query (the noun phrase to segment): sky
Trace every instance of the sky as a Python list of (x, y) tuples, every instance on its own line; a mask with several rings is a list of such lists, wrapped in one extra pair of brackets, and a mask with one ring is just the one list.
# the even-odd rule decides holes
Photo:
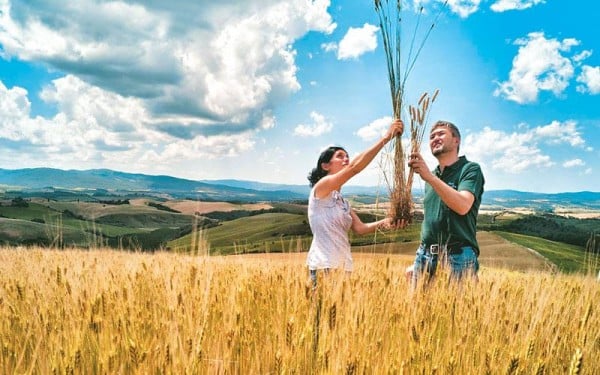
[[(198, 1), (0, 0), (0, 169), (45, 167), (80, 170), (106, 168), (125, 172), (172, 176), (196, 180), (236, 179), (283, 184), (308, 184), (307, 177), (325, 146), (342, 145), (352, 157), (374, 144), (392, 121), (392, 104), (380, 22), (372, 0), (202, 0)], [(416, 104), (423, 93), (439, 92), (427, 115), (425, 133), (436, 119), (450, 120), (462, 130), (461, 154), (481, 165), (488, 190), (508, 189), (546, 193), (600, 190), (600, 39), (596, 26), (600, 3), (581, 0), (409, 0), (402, 2), (400, 28), (401, 76), (405, 78), (403, 120), (408, 123), (406, 106)], [(387, 162), (394, 151), (388, 145), (368, 167), (347, 184), (386, 188), (385, 178), (393, 172)], [(425, 139), (421, 150), (432, 170), (436, 165)], [(407, 128), (403, 137), (407, 148), (410, 132)], [(423, 188), (423, 180), (415, 180), (415, 189)]]

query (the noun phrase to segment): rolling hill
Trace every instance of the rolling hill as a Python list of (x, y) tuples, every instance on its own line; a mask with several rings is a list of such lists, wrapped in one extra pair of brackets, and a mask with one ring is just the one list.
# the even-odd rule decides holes
[[(15, 169), (0, 169), (0, 193), (39, 196), (45, 193), (57, 194), (61, 193), (72, 198), (74, 193), (83, 193), (97, 197), (116, 196), (137, 196), (144, 195), (156, 197), (162, 196), (166, 199), (185, 198), (208, 201), (272, 201), (279, 202), (284, 201), (305, 200), (310, 190), (308, 185), (296, 185), (267, 183), (229, 179), (225, 180), (204, 180), (198, 181), (163, 175), (151, 175), (128, 173), (104, 169), (82, 170), (66, 170), (47, 168)], [(525, 208), (549, 212), (556, 208), (567, 207), (596, 210), (600, 210), (600, 192), (581, 191), (550, 194), (507, 190), (491, 190), (484, 193), (482, 204), (500, 209)], [(345, 195), (361, 195), (368, 196), (385, 195), (385, 189), (381, 187), (357, 186), (348, 186), (344, 188)], [(412, 194), (417, 202), (422, 198), (422, 191), (416, 190)]]
[(97, 196), (113, 194), (125, 196), (140, 195), (157, 196), (162, 194), (169, 198), (191, 198), (199, 200), (226, 201), (285, 201), (305, 199), (307, 195), (286, 190), (256, 190), (249, 188), (197, 181), (161, 175), (154, 176), (150, 175), (127, 173), (104, 169), (84, 170), (64, 170), (48, 168), (34, 168), (13, 170), (0, 169), (0, 189), (7, 193), (15, 192), (39, 196), (44, 193), (55, 193), (59, 191), (74, 191), (87, 193)]

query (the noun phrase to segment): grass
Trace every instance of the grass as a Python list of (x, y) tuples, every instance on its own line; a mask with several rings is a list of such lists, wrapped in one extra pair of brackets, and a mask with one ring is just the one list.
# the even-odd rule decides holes
[[(290, 251), (290, 249), (307, 248), (306, 244), (310, 242), (311, 236), (306, 217), (304, 215), (284, 213), (267, 213), (223, 222), (217, 227), (209, 228), (204, 231), (206, 239), (210, 244), (212, 254), (233, 254), (255, 252), (275, 252)], [(188, 252), (193, 241), (190, 239), (196, 234), (191, 234), (170, 242), (167, 246), (179, 252)], [(297, 241), (304, 245), (299, 248)]]
[(321, 280), (319, 289), (313, 294), (308, 286), (303, 254), (278, 254), (219, 257), (191, 256), (164, 253), (142, 254), (99, 249), (92, 251), (0, 248), (0, 373), (124, 373), (133, 374), (166, 373), (238, 374), (297, 373), (340, 374), (438, 373), (475, 374), (484, 373), (569, 373), (570, 367), (589, 374), (600, 372), (600, 364), (596, 359), (600, 346), (600, 315), (596, 307), (600, 292), (595, 279), (579, 275), (556, 275), (544, 272), (522, 273), (483, 267), (478, 284), (466, 283), (459, 289), (442, 282), (446, 272), (441, 269), (440, 280), (426, 291), (411, 292), (404, 277), (405, 258), (389, 255), (358, 256), (353, 275), (335, 274)]
[(30, 221), (40, 216), (34, 216), (30, 218), (26, 215), (22, 215), (20, 219), (4, 218), (0, 218), (1, 227), (0, 234), (4, 239), (12, 239), (20, 241), (22, 243), (39, 243), (39, 241), (51, 241), (59, 235), (63, 238), (62, 243), (68, 246), (87, 246), (94, 242), (90, 240), (99, 233), (109, 236), (120, 236), (128, 234), (147, 233), (151, 229), (125, 227), (107, 224), (98, 223), (70, 218), (63, 218), (61, 214), (52, 213), (52, 216), (42, 216), (43, 223)]
[[(529, 236), (505, 232), (495, 232), (495, 233), (508, 240), (536, 251), (556, 265), (560, 271), (570, 273), (574, 272), (593, 273), (598, 272), (599, 266), (598, 262), (589, 259), (584, 251), (582, 247), (542, 239), (538, 237)], [(594, 269), (589, 269), (591, 265)]]
[(89, 220), (93, 220), (106, 215), (128, 214), (132, 215), (137, 214), (139, 215), (155, 213), (157, 209), (147, 205), (132, 205), (128, 204), (114, 205), (95, 202), (71, 201), (48, 201), (50, 202), (42, 203), (51, 209), (60, 212), (67, 210), (77, 215)]
[[(38, 199), (29, 203), (29, 208), (0, 206), (0, 215), (8, 216), (0, 219), (0, 237), (4, 243), (31, 245), (93, 247), (109, 245), (117, 248), (124, 247), (147, 250), (161, 248), (173, 249), (179, 252), (191, 252), (192, 237), (198, 233), (192, 233), (173, 241), (168, 240), (188, 232), (196, 220), (190, 213), (194, 207), (188, 207), (187, 214), (177, 214), (161, 211), (138, 202), (132, 205), (108, 205), (97, 203), (55, 202)], [(273, 208), (284, 209), (288, 213), (268, 213), (222, 222), (218, 226), (204, 230), (204, 239), (209, 245), (211, 254), (233, 254), (265, 252), (269, 253), (282, 252), (306, 251), (310, 245), (311, 235), (306, 216), (306, 204), (276, 204)], [(558, 265), (559, 271), (596, 273), (600, 267), (598, 259), (589, 259), (580, 247), (530, 237), (504, 233), (507, 240), (535, 250)], [(419, 221), (415, 220), (408, 228), (399, 231), (358, 236), (351, 234), (350, 238), (353, 248), (362, 251), (387, 254), (414, 253), (420, 232)], [(352, 204), (366, 222), (385, 214), (386, 206), (377, 200), (373, 202), (363, 202), (358, 199)], [(514, 268), (515, 264), (502, 254), (507, 245), (494, 243), (495, 255), (484, 260), (499, 266), (505, 264)], [(99, 215), (96, 220), (86, 220), (63, 213), (59, 210), (67, 210), (77, 216), (87, 210), (89, 217)], [(492, 227), (492, 216), (480, 215), (481, 230)], [(593, 225), (594, 220), (586, 221), (570, 219), (568, 224)], [(496, 221), (513, 220), (521, 216), (509, 217), (501, 214)], [(522, 269), (536, 265), (525, 262)]]
[(11, 240), (23, 244), (34, 244), (51, 243), (56, 244), (55, 238), (61, 237), (60, 243), (66, 246), (82, 246), (97, 245), (100, 235), (114, 238), (127, 235), (145, 235), (149, 238), (156, 236), (150, 233), (152, 230), (179, 228), (193, 225), (194, 217), (190, 215), (175, 214), (158, 210), (149, 206), (111, 205), (96, 203), (68, 202), (56, 202), (37, 199), (37, 202), (29, 202), (28, 207), (0, 206), (0, 212), (2, 223), (0, 234), (4, 240)]
[(27, 208), (10, 206), (0, 206), (0, 215), (11, 218), (23, 220), (30, 220), (35, 218), (40, 219), (57, 215), (60, 213), (43, 205), (34, 203), (30, 203)]
[[(290, 252), (308, 250), (312, 237), (306, 216), (302, 214), (278, 213), (269, 213), (222, 222), (219, 226), (210, 228), (204, 230), (205, 239), (210, 243), (211, 254), (232, 254), (262, 252)], [(350, 239), (352, 246), (365, 246), (380, 243), (418, 241), (420, 230), (419, 224), (412, 224), (404, 230), (392, 232), (380, 232), (361, 236), (350, 234)], [(190, 234), (169, 242), (167, 247), (179, 252), (189, 252), (194, 234)]]
[(0, 234), (4, 240), (8, 240), (13, 239), (18, 240), (23, 243), (37, 243), (40, 239), (51, 242), (60, 235), (63, 244), (83, 246), (90, 244), (90, 234), (70, 227), (61, 226), (59, 229), (55, 224), (43, 224), (34, 222), (15, 219), (0, 218)]

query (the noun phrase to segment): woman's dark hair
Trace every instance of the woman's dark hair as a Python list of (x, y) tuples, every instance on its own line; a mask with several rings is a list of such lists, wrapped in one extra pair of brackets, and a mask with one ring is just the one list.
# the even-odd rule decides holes
[(311, 188), (322, 178), (328, 174), (328, 172), (322, 169), (321, 164), (330, 162), (334, 154), (339, 150), (347, 151), (343, 147), (335, 146), (330, 146), (321, 153), (318, 159), (316, 167), (312, 169), (308, 176)]

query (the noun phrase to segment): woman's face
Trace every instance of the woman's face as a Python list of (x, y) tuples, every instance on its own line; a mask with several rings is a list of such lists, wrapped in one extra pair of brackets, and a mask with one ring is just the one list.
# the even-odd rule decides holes
[(330, 161), (326, 163), (322, 163), (322, 168), (330, 174), (335, 174), (349, 164), (349, 159), (348, 155), (344, 149), (340, 149), (335, 151)]

